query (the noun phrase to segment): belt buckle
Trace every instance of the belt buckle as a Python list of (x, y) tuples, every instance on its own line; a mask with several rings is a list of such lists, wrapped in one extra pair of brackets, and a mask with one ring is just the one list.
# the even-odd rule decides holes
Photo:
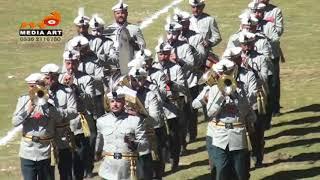
[(225, 123), (225, 128), (228, 129), (233, 129), (234, 128), (232, 123)]
[(113, 157), (115, 158), (113, 159), (118, 159), (116, 160), (122, 159), (122, 154), (120, 153), (114, 153)]
[(32, 142), (39, 142), (40, 141), (40, 137), (36, 136), (32, 136), (31, 140), (32, 138)]

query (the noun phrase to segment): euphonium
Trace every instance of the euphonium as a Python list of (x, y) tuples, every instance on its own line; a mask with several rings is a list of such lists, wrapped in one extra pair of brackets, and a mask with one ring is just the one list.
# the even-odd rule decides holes
[(33, 104), (38, 105), (43, 105), (47, 102), (49, 98), (48, 89), (43, 86), (39, 85), (36, 85), (36, 86), (32, 88), (29, 92), (29, 95), (31, 100)]
[(219, 77), (218, 82), (218, 87), (220, 91), (227, 95), (229, 95), (236, 91), (237, 85), (236, 81), (234, 77), (234, 75), (236, 71), (235, 71), (230, 75), (223, 74), (223, 75)]
[(218, 84), (218, 75), (211, 69), (209, 70), (203, 74), (201, 78), (199, 80), (199, 84), (205, 84), (209, 86), (212, 86)]

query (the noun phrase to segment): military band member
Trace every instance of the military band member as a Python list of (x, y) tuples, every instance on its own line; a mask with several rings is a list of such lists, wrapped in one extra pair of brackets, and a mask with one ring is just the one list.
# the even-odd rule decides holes
[[(40, 71), (44, 76), (44, 82), (45, 86), (49, 89), (49, 100), (56, 108), (62, 115), (61, 121), (56, 121), (55, 133), (55, 137), (56, 151), (58, 151), (58, 157), (56, 157), (58, 160), (58, 167), (61, 180), (72, 180), (72, 152), (73, 134), (70, 129), (70, 120), (76, 118), (77, 114), (77, 110), (75, 98), (74, 94), (70, 88), (59, 83), (58, 79), (59, 77), (59, 73), (60, 67), (54, 64), (47, 64), (42, 67)], [(54, 174), (54, 168), (53, 171)]]
[[(208, 125), (207, 134), (207, 144), (209, 156), (215, 164), (216, 170), (216, 179), (220, 180), (225, 179), (249, 179), (248, 155), (246, 133), (246, 129), (245, 127), (249, 120), (247, 117), (249, 113), (250, 107), (245, 92), (241, 87), (237, 87), (236, 83), (232, 81), (232, 86), (219, 88), (219, 85), (215, 84), (205, 88), (193, 102), (193, 108), (199, 108), (204, 105), (207, 107), (208, 116), (211, 120)], [(226, 75), (234, 76), (234, 64), (227, 60), (223, 60), (215, 65), (215, 71), (218, 75), (219, 79)], [(234, 174), (237, 177), (230, 177)]]
[[(260, 0), (260, 2), (265, 4), (266, 6), (264, 9), (264, 17), (263, 19), (274, 24), (274, 25), (279, 37), (281, 37), (283, 33), (284, 29), (284, 22), (282, 13), (281, 9), (274, 5), (269, 3), (270, 0)], [(275, 92), (275, 101), (273, 109), (273, 115), (277, 116), (280, 115), (280, 66), (279, 64), (280, 60), (283, 64), (285, 61), (285, 59), (279, 43), (279, 51), (277, 51), (281, 54), (277, 57), (276, 55), (274, 59), (273, 58), (274, 72), (274, 82), (275, 88), (274, 86)]]
[(149, 147), (143, 119), (137, 116), (131, 116), (125, 112), (125, 102), (124, 93), (119, 87), (116, 91), (112, 91), (106, 95), (110, 102), (110, 112), (101, 117), (97, 121), (98, 136), (97, 147), (97, 157), (104, 157), (99, 169), (99, 176), (105, 179), (127, 179), (136, 178), (136, 174), (135, 174), (139, 153), (146, 151)]
[(181, 101), (184, 101), (184, 97), (182, 96), (184, 92), (186, 92), (185, 81), (184, 74), (181, 67), (174, 60), (170, 60), (171, 50), (172, 52), (172, 47), (167, 43), (161, 42), (156, 48), (156, 50), (159, 62), (153, 65), (153, 67), (165, 73), (166, 77), (166, 96), (163, 100), (163, 104), (165, 117), (167, 119), (167, 123), (169, 131), (169, 147), (171, 162), (171, 169), (176, 170), (178, 166), (179, 162), (179, 158), (181, 147), (180, 140), (180, 136), (179, 131), (180, 133), (179, 124), (179, 109), (178, 104), (181, 104)]
[[(89, 17), (84, 15), (84, 9), (82, 6), (78, 11), (78, 15), (73, 21), (76, 27), (77, 32), (76, 36), (82, 36), (87, 38), (89, 42), (89, 46), (90, 48), (94, 53), (98, 54), (99, 51), (103, 43), (102, 39), (97, 36), (95, 36), (91, 34), (89, 34), (89, 25), (90, 19)], [(65, 46), (65, 50), (68, 50), (70, 39), (66, 44)]]
[(16, 127), (22, 125), (22, 137), (20, 145), (20, 150), (19, 154), (21, 163), (21, 168), (23, 179), (27, 180), (44, 179), (53, 180), (54, 178), (50, 172), (51, 154), (51, 140), (52, 142), (55, 134), (55, 123), (61, 121), (61, 116), (54, 106), (48, 103), (47, 99), (48, 97), (44, 88), (43, 83), (41, 83), (43, 76), (39, 73), (32, 73), (25, 80), (28, 85), (29, 95), (24, 95), (19, 97), (15, 112), (13, 113), (12, 124)]
[(205, 1), (203, 0), (189, 0), (189, 4), (191, 5), (192, 10), (192, 14), (193, 14), (190, 19), (190, 30), (192, 30), (198, 33), (202, 34), (204, 39), (203, 44), (206, 49), (210, 50), (221, 42), (221, 38), (220, 31), (219, 31), (216, 19), (208, 14), (203, 12), (203, 11), (205, 7)]
[(250, 11), (246, 11), (239, 16), (240, 20), (240, 30), (234, 34), (230, 36), (227, 46), (227, 50), (228, 49), (235, 47), (240, 47), (239, 37), (242, 32), (250, 32), (255, 34), (255, 41), (254, 46), (255, 44), (255, 49), (260, 53), (264, 55), (269, 59), (271, 64), (272, 50), (271, 45), (269, 41), (266, 36), (262, 33), (257, 31), (258, 19)]
[[(155, 92), (149, 89), (149, 87), (156, 86), (147, 80), (147, 72), (141, 67), (133, 67), (129, 72), (130, 79), (130, 83), (133, 89), (137, 91), (137, 96), (146, 110), (148, 114), (146, 118), (145, 122), (147, 129), (147, 135), (150, 141), (151, 149), (153, 157), (149, 153), (149, 159), (153, 160), (155, 167), (152, 169), (156, 177), (153, 177), (152, 170), (151, 172), (151, 176), (148, 176), (147, 172), (150, 172), (152, 164), (149, 165), (145, 164), (143, 165), (144, 175), (145, 173), (144, 179), (150, 179), (154, 178), (160, 179), (162, 178), (164, 172), (165, 152), (161, 146), (165, 146), (165, 142), (164, 138), (166, 138), (166, 129), (162, 112), (162, 107)], [(158, 145), (158, 142), (162, 144)], [(146, 158), (147, 156), (143, 157)], [(147, 163), (146, 161), (143, 162)]]
[(129, 31), (131, 38), (130, 43), (133, 47), (135, 51), (137, 51), (146, 47), (146, 45), (141, 29), (137, 25), (127, 22), (128, 14), (128, 5), (122, 2), (124, 1), (120, 0), (116, 5), (112, 7), (112, 9), (114, 16), (115, 22), (106, 28), (106, 32), (109, 29), (111, 29), (115, 30), (124, 27)]
[(60, 75), (60, 82), (65, 85), (69, 86), (74, 91), (76, 96), (78, 116), (74, 119), (70, 121), (70, 127), (75, 136), (75, 150), (73, 154), (73, 173), (76, 179), (82, 179), (85, 175), (89, 177), (92, 176), (93, 162), (90, 152), (90, 144), (91, 132), (94, 132), (95, 124), (93, 119), (95, 90), (94, 85), (94, 79), (90, 76), (78, 70), (80, 54), (78, 51), (73, 50), (69, 51), (64, 51), (63, 58), (65, 62), (64, 65), (67, 71), (66, 73)]
[[(240, 35), (239, 40), (241, 44), (242, 52), (241, 59), (242, 57), (242, 64), (244, 68), (250, 70), (254, 73), (257, 80), (257, 89), (261, 94), (267, 95), (268, 85), (268, 75), (269, 67), (267, 63), (268, 60), (262, 55), (255, 51), (253, 44), (254, 38), (252, 34), (248, 32)], [(255, 130), (249, 134), (251, 137), (253, 155), (256, 159), (256, 167), (260, 167), (262, 166), (264, 146), (264, 129), (266, 121), (266, 112), (258, 112), (259, 105), (258, 103), (254, 109), (257, 116), (257, 120), (254, 125)], [(267, 99), (264, 95), (259, 98), (263, 98), (265, 104), (260, 104), (266, 107)], [(256, 102), (259, 103), (261, 102)]]
[(114, 46), (114, 42), (109, 38), (104, 36), (103, 33), (105, 23), (102, 18), (101, 18), (97, 14), (93, 15), (89, 23), (89, 25), (91, 29), (91, 34), (94, 36), (102, 39), (102, 43), (101, 47), (98, 52), (97, 55), (99, 59), (99, 65), (104, 67), (104, 71), (106, 71), (110, 65), (116, 66), (117, 64), (118, 66), (118, 56), (115, 50)]
[(174, 21), (177, 22), (182, 25), (182, 28), (181, 33), (178, 40), (185, 41), (193, 47), (193, 52), (195, 59), (196, 62), (199, 67), (199, 65), (202, 66), (205, 62), (206, 57), (207, 59), (207, 53), (205, 48), (202, 42), (203, 42), (203, 38), (204, 39), (202, 35), (194, 31), (189, 29), (190, 25), (190, 19), (191, 15), (187, 12), (179, 10), (181, 9), (176, 8), (175, 11), (173, 18)]

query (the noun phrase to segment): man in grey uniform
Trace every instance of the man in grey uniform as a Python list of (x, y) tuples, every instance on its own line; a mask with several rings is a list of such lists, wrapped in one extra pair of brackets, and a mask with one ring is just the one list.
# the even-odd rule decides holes
[[(79, 8), (78, 12), (78, 16), (74, 19), (74, 23), (76, 27), (77, 32), (76, 36), (82, 36), (87, 38), (89, 42), (89, 46), (92, 51), (97, 54), (98, 54), (101, 47), (103, 43), (102, 39), (97, 36), (95, 36), (91, 34), (89, 34), (89, 26), (90, 18), (84, 15), (84, 8)], [(65, 50), (68, 50), (70, 40), (66, 43), (65, 48)]]
[[(167, 122), (169, 133), (169, 148), (171, 160), (172, 170), (176, 170), (178, 166), (179, 162), (179, 156), (181, 148), (180, 140), (179, 125), (179, 113), (181, 106), (180, 107), (177, 105), (181, 104), (181, 101), (184, 101), (184, 97), (182, 96), (186, 91), (184, 74), (180, 65), (176, 64), (175, 59), (170, 59), (172, 48), (168, 43), (161, 42), (157, 45), (156, 50), (159, 62), (153, 65), (154, 68), (158, 69), (158, 71), (162, 71), (166, 76), (165, 86), (166, 90), (165, 95), (166, 95), (163, 100), (163, 106), (164, 112)], [(161, 88), (161, 84), (158, 84), (159, 88)]]
[(16, 127), (22, 125), (22, 139), (21, 139), (19, 156), (20, 156), (22, 176), (26, 180), (43, 179), (52, 180), (55, 178), (50, 174), (51, 142), (55, 135), (55, 123), (61, 119), (61, 116), (54, 106), (47, 102), (47, 94), (40, 83), (43, 77), (40, 73), (35, 73), (28, 76), (25, 80), (28, 84), (29, 90), (29, 95), (24, 95), (19, 97), (15, 112), (13, 113), (12, 124)]
[[(105, 30), (106, 31), (110, 31), (110, 30), (114, 32), (116, 30), (120, 28), (124, 28), (128, 29), (129, 32), (131, 37), (130, 42), (130, 43), (135, 51), (137, 51), (141, 49), (146, 47), (146, 44), (141, 30), (139, 27), (139, 26), (127, 22), (128, 12), (128, 5), (121, 1), (112, 7), (112, 12), (113, 10), (115, 22), (107, 27)], [(108, 32), (104, 32), (107, 34), (108, 34)]]
[[(147, 134), (151, 147), (151, 151), (150, 153), (140, 157), (144, 161), (143, 165), (144, 179), (153, 179), (153, 171), (157, 175), (159, 175), (158, 169), (150, 168), (153, 160), (155, 165), (159, 166), (159, 161), (160, 163), (164, 162), (164, 153), (162, 152), (162, 148), (158, 145), (158, 141), (161, 141), (162, 136), (157, 136), (158, 134), (162, 135), (166, 130), (164, 125), (164, 121), (162, 111), (162, 107), (159, 102), (158, 98), (155, 92), (150, 90), (149, 87), (153, 85), (151, 82), (147, 81), (147, 72), (141, 67), (132, 67), (129, 72), (130, 80), (130, 84), (133, 90), (137, 91), (137, 96), (141, 102), (145, 109), (148, 114), (145, 120)], [(156, 178), (160, 178), (163, 176), (155, 177)]]
[[(267, 6), (264, 9), (264, 17), (263, 19), (274, 24), (274, 25), (279, 37), (281, 37), (283, 33), (284, 29), (284, 22), (282, 13), (281, 9), (274, 5), (269, 3), (270, 0), (261, 0), (259, 1)], [(283, 64), (285, 61), (284, 56), (280, 46), (280, 42), (279, 41), (279, 46), (278, 53), (280, 53), (280, 56), (276, 56), (273, 60), (274, 70), (274, 82), (275, 96), (275, 100), (273, 110), (273, 114), (276, 116), (280, 115), (280, 66), (279, 64), (280, 60)]]
[[(268, 73), (269, 69), (267, 62), (268, 61), (266, 57), (254, 50), (254, 44), (253, 46), (254, 36), (252, 33), (247, 32), (240, 35), (239, 40), (241, 44), (242, 52), (241, 58), (242, 62), (242, 66), (246, 69), (251, 70), (255, 75), (257, 82), (257, 88), (260, 94), (267, 95), (267, 91), (263, 91), (263, 89), (267, 90), (268, 82)], [(265, 145), (264, 138), (264, 129), (266, 121), (266, 110), (267, 109), (263, 110), (267, 103), (267, 99), (265, 99), (265, 96), (260, 96), (260, 101), (257, 101), (257, 103), (253, 109), (256, 112), (257, 120), (254, 125), (255, 128), (254, 131), (249, 133), (252, 144), (252, 149), (253, 155), (256, 159), (256, 167), (261, 167), (263, 159), (264, 143)], [(260, 111), (259, 113), (259, 109), (260, 104), (261, 106)]]
[(202, 34), (202, 35), (204, 39), (203, 44), (205, 48), (209, 51), (214, 47), (220, 43), (222, 39), (221, 38), (220, 32), (215, 18), (210, 16), (209, 14), (203, 12), (203, 11), (205, 7), (205, 1), (203, 0), (189, 0), (189, 4), (191, 5), (192, 9), (192, 16), (190, 19), (190, 30), (192, 30), (198, 33)]
[[(44, 76), (44, 84), (48, 87), (49, 91), (49, 100), (56, 108), (62, 115), (61, 121), (56, 121), (55, 142), (58, 153), (58, 167), (61, 180), (72, 180), (72, 154), (73, 148), (72, 144), (74, 140), (73, 138), (73, 134), (70, 129), (70, 120), (74, 119), (78, 115), (76, 103), (74, 94), (70, 88), (59, 83), (58, 79), (59, 77), (59, 72), (60, 68), (55, 64), (47, 64), (42, 67), (40, 71)], [(54, 165), (53, 167), (53, 175), (54, 173)]]
[[(208, 116), (210, 117), (210, 121), (208, 125), (207, 134), (209, 142), (207, 145), (210, 159), (211, 157), (216, 167), (216, 179), (230, 179), (235, 178), (229, 176), (235, 175), (238, 180), (249, 180), (248, 154), (246, 134), (246, 130), (245, 126), (249, 119), (247, 117), (249, 113), (250, 107), (244, 90), (236, 85), (230, 91), (224, 90), (229, 88), (221, 88), (216, 84), (209, 87), (205, 87), (203, 92), (193, 101), (193, 108), (199, 108), (204, 104), (207, 108)], [(229, 65), (228, 61), (222, 61), (215, 65), (215, 72), (218, 73), (219, 79), (225, 75), (232, 75), (235, 67)]]
[(97, 145), (97, 157), (104, 157), (99, 169), (99, 176), (105, 179), (124, 179), (128, 180), (132, 178), (136, 178), (136, 173), (137, 159), (139, 155), (139, 152), (145, 152), (149, 147), (145, 127), (141, 118), (137, 116), (132, 116), (125, 112), (125, 97), (124, 99), (125, 91), (124, 93), (120, 87), (116, 91), (112, 91), (106, 95), (110, 101), (110, 112), (99, 118), (97, 121), (98, 138)]
[(70, 127), (75, 136), (75, 150), (73, 154), (73, 173), (76, 179), (83, 179), (85, 171), (87, 169), (86, 176), (92, 176), (92, 172), (88, 171), (93, 169), (93, 159), (90, 153), (90, 143), (91, 133), (96, 131), (95, 127), (95, 123), (93, 118), (94, 106), (93, 104), (95, 95), (94, 80), (92, 77), (78, 70), (80, 54), (78, 51), (73, 50), (71, 51), (64, 51), (63, 58), (65, 62), (65, 68), (68, 71), (60, 76), (60, 82), (65, 85), (69, 86), (75, 92), (78, 109), (78, 117), (70, 121)]

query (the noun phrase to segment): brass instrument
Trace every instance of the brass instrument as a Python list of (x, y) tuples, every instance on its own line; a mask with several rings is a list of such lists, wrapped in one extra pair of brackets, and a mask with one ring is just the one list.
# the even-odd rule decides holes
[(227, 95), (229, 95), (236, 91), (237, 85), (236, 81), (233, 75), (227, 75), (223, 74), (225, 75), (220, 76), (218, 80), (218, 87), (221, 92)]
[(230, 75), (224, 74), (220, 76), (211, 69), (209, 69), (206, 73), (205, 72), (199, 80), (199, 84), (205, 84), (211, 87), (214, 85), (217, 85), (220, 91), (227, 95), (229, 95), (236, 90), (237, 86), (236, 80), (235, 79), (235, 75), (237, 72), (236, 68)]
[(214, 85), (218, 84), (218, 77), (217, 73), (216, 73), (211, 69), (210, 69), (206, 72), (205, 72), (199, 80), (199, 84), (205, 84), (211, 87)]
[(48, 101), (49, 97), (48, 89), (45, 87), (40, 85), (36, 85), (36, 86), (32, 88), (29, 92), (30, 99), (33, 104), (36, 105), (43, 105)]
[(257, 92), (257, 99), (258, 113), (261, 114), (266, 114), (267, 97), (267, 94), (264, 87), (263, 86), (259, 88)]

